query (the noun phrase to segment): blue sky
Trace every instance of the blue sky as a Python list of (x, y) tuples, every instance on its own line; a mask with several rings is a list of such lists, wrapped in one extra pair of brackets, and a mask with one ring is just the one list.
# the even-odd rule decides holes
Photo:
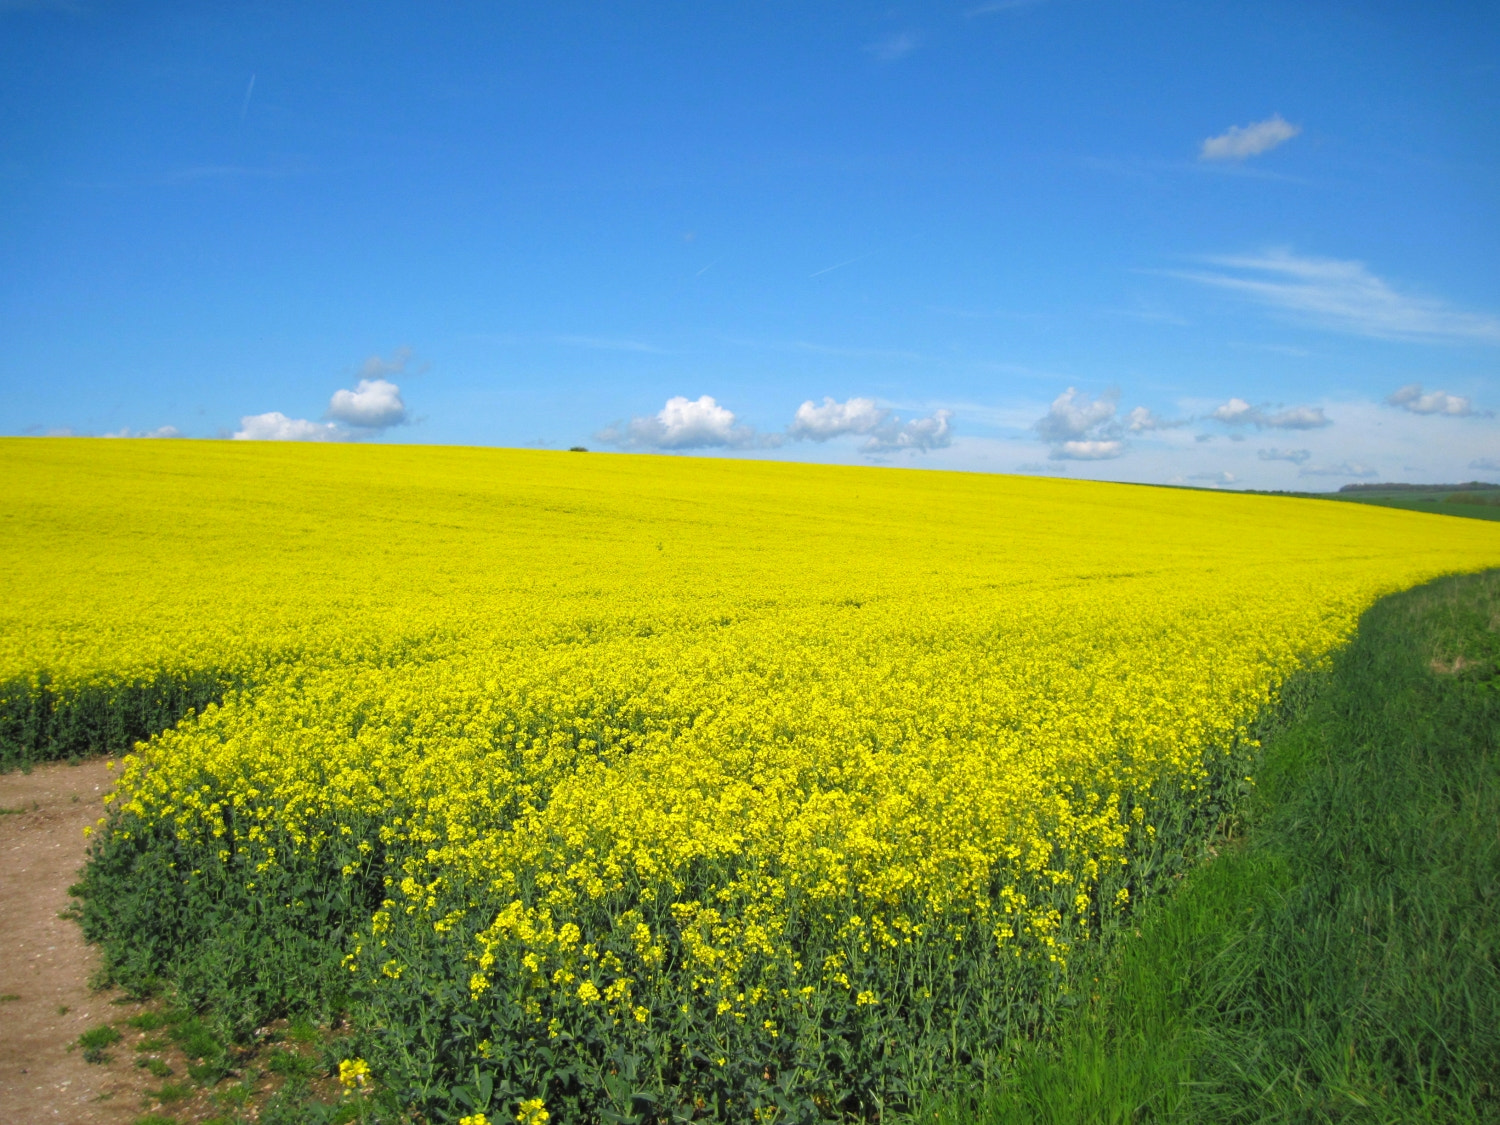
[(911, 5), (155, 4), (0, 2), (0, 434), (156, 434), (645, 450), (1268, 488), (1335, 488), (1350, 481), (1500, 478), (1500, 8), (1492, 4), (1205, 4), (1040, 0)]

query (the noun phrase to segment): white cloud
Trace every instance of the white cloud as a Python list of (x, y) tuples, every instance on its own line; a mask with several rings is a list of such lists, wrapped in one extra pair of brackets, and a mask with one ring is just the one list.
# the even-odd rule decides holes
[(149, 431), (132, 431), (128, 426), (116, 432), (107, 432), (101, 436), (109, 438), (133, 438), (164, 439), (177, 438), (182, 436), (180, 431), (176, 427), (169, 425), (165, 425)]
[(340, 389), (333, 394), (326, 414), (328, 418), (356, 427), (368, 429), (381, 429), (404, 423), (407, 419), (407, 412), (397, 385), (380, 378), (361, 378), (354, 390)]
[[(1107, 460), (1121, 456), (1127, 447), (1120, 439), (1123, 429), (1116, 415), (1118, 392), (1109, 391), (1094, 400), (1070, 387), (1053, 401), (1047, 413), (1033, 427), (1042, 439), (1051, 446), (1049, 457), (1055, 460)], [(1143, 416), (1139, 408), (1131, 413), (1130, 420), (1143, 422), (1153, 418), (1148, 410)]]
[(1230, 425), (1244, 424), (1252, 421), (1256, 410), (1246, 401), (1235, 397), (1218, 407), (1211, 413), (1211, 417)]
[(355, 436), (349, 429), (332, 422), (323, 423), (291, 418), (278, 411), (241, 417), (240, 429), (233, 434), (233, 440), (272, 441), (338, 441), (349, 440)]
[(901, 59), (916, 49), (919, 41), (915, 34), (909, 32), (893, 33), (867, 45), (863, 49), (878, 61), (889, 62)]
[(1187, 480), (1201, 481), (1213, 484), (1226, 485), (1235, 483), (1237, 479), (1234, 474), (1227, 471), (1208, 471), (1189, 474)]
[[(1189, 473), (1228, 472), (1234, 476), (1233, 488), (1326, 490), (1355, 481), (1391, 479), (1427, 483), (1500, 479), (1500, 420), (1478, 418), (1442, 421), (1384, 405), (1385, 390), (1376, 397), (1349, 396), (1318, 401), (1334, 424), (1314, 431), (1262, 429), (1246, 424), (1231, 431), (1217, 422), (1208, 423), (1218, 432), (1208, 444), (1195, 441), (1198, 425), (1143, 435), (1131, 434), (1123, 423), (1113, 436), (1076, 438), (1067, 440), (1119, 440), (1124, 448), (1121, 457), (1074, 459), (1063, 456), (1047, 461), (1048, 446), (1041, 443), (1031, 422), (1046, 412), (1046, 402), (1015, 411), (992, 437), (983, 433), (955, 435), (952, 448), (929, 455), (942, 468), (969, 471), (1034, 472), (1043, 460), (1054, 474), (1086, 479), (1204, 485), (1204, 480), (1188, 480)], [(1179, 411), (1207, 422), (1210, 412), (1225, 400), (1183, 399)], [(1305, 446), (1312, 454), (1302, 461), (1265, 458), (1260, 450), (1300, 456)], [(1302, 479), (1297, 474), (1303, 466), (1320, 470)], [(967, 408), (955, 407), (965, 422), (970, 416)], [(1118, 421), (1125, 422), (1128, 406), (1118, 412)], [(1231, 433), (1237, 433), (1246, 440), (1232, 443)], [(1109, 447), (1078, 452), (1107, 453)]]
[(953, 413), (945, 409), (936, 410), (932, 415), (904, 421), (886, 408), (879, 407), (872, 399), (854, 397), (842, 403), (826, 396), (820, 406), (807, 399), (800, 405), (787, 431), (794, 440), (808, 439), (819, 442), (850, 434), (867, 436), (867, 440), (860, 449), (868, 455), (902, 451), (926, 452), (951, 445)]
[(1378, 470), (1357, 461), (1346, 461), (1335, 465), (1325, 466), (1306, 466), (1300, 469), (1298, 475), (1304, 477), (1346, 477), (1367, 478), (1380, 475)]
[(1114, 420), (1118, 398), (1117, 392), (1109, 392), (1092, 401), (1088, 396), (1070, 387), (1053, 401), (1047, 414), (1036, 422), (1034, 427), (1043, 440), (1049, 442), (1060, 442), (1083, 437), (1091, 431), (1110, 425)]
[(1271, 428), (1302, 430), (1326, 427), (1332, 424), (1321, 407), (1311, 407), (1301, 406), (1287, 409), (1271, 415), (1258, 424)]
[(370, 380), (381, 379), (387, 376), (404, 372), (413, 356), (412, 348), (403, 346), (396, 349), (389, 360), (384, 359), (378, 355), (369, 356), (360, 367), (360, 378)]
[(1441, 390), (1424, 393), (1422, 385), (1414, 383), (1401, 387), (1386, 399), (1387, 403), (1417, 414), (1461, 417), (1476, 414), (1468, 397), (1453, 395)]
[(1187, 425), (1188, 419), (1162, 419), (1147, 408), (1138, 406), (1132, 409), (1126, 417), (1127, 430), (1136, 433), (1170, 429)]
[(873, 430), (861, 450), (866, 453), (882, 453), (906, 450), (924, 452), (946, 447), (951, 444), (952, 430), (951, 426), (952, 412), (944, 409), (939, 409), (929, 416), (902, 421), (894, 417), (887, 423)]
[(1200, 160), (1241, 160), (1267, 152), (1299, 134), (1302, 127), (1287, 122), (1278, 113), (1269, 118), (1246, 126), (1231, 126), (1225, 133), (1203, 140), (1200, 152)]
[(1500, 316), (1452, 309), (1440, 300), (1401, 294), (1358, 261), (1302, 257), (1283, 249), (1257, 255), (1213, 257), (1206, 260), (1222, 271), (1170, 271), (1168, 275), (1241, 294), (1250, 299), (1287, 312), (1323, 328), (1377, 338), (1438, 342), (1466, 342), (1500, 343)]
[(733, 412), (717, 403), (713, 397), (704, 394), (694, 401), (682, 396), (671, 397), (657, 414), (634, 418), (623, 428), (612, 426), (598, 434), (601, 441), (630, 448), (655, 449), (740, 448), (757, 444), (774, 444), (777, 438), (758, 440), (753, 428), (739, 424)]
[(1277, 448), (1257, 450), (1257, 456), (1264, 461), (1285, 461), (1301, 466), (1311, 459), (1311, 451), (1306, 449), (1290, 450), (1284, 450)]
[(1054, 445), (1048, 457), (1059, 460), (1106, 460), (1121, 456), (1124, 451), (1124, 443), (1118, 440), (1096, 440), (1071, 440)]
[(361, 365), (361, 376), (354, 389), (338, 389), (332, 394), (322, 422), (290, 417), (278, 411), (241, 417), (240, 429), (232, 435), (237, 440), (300, 441), (343, 441), (364, 439), (390, 427), (408, 422), (408, 412), (397, 385), (382, 376), (404, 371), (412, 355), (410, 349), (400, 348), (387, 360), (372, 355)]
[(1272, 414), (1237, 397), (1233, 397), (1210, 413), (1210, 417), (1231, 426), (1254, 425), (1257, 429), (1272, 428), (1302, 430), (1326, 427), (1332, 424), (1321, 407), (1298, 406), (1282, 410)]
[(891, 411), (878, 407), (872, 399), (855, 397), (842, 404), (825, 395), (822, 405), (816, 405), (810, 400), (804, 401), (798, 408), (788, 431), (793, 438), (822, 442), (846, 434), (869, 434), (886, 422)]

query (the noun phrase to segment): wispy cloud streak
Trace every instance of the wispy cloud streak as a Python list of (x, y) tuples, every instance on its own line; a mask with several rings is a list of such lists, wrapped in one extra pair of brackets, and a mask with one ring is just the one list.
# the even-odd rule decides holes
[(645, 342), (627, 339), (604, 338), (585, 336), (559, 335), (551, 338), (554, 343), (565, 346), (597, 350), (631, 352), (655, 354), (665, 354), (665, 350)]
[(814, 278), (844, 267), (867, 259), (879, 252), (877, 251), (871, 251), (854, 258), (832, 265), (816, 271), (809, 275), (809, 279)]
[(919, 40), (916, 35), (910, 32), (902, 32), (889, 35), (865, 46), (864, 50), (879, 62), (893, 62), (905, 57), (917, 48)]
[(1280, 249), (1257, 255), (1221, 256), (1206, 258), (1213, 270), (1164, 271), (1167, 275), (1236, 294), (1287, 313), (1322, 328), (1369, 337), (1439, 343), (1475, 342), (1500, 345), (1500, 316), (1454, 309), (1442, 301), (1400, 293), (1359, 261), (1305, 257)]

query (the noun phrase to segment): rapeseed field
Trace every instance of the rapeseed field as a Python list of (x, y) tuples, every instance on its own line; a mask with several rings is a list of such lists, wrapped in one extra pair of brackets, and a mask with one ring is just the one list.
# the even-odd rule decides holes
[(1440, 574), (1500, 565), (1500, 526), (1353, 505), (1046, 479), (733, 461), (442, 448), (18, 440), (0, 442), (5, 598), (0, 607), (0, 699), (6, 761), (122, 751), (118, 797), (94, 838), (83, 916), (121, 981), (166, 979), (243, 1032), (287, 1010), (347, 1016), (382, 1087), (435, 1120), (818, 1120), (889, 1115), (942, 1075), (989, 1066), (1078, 998), (1069, 958), (1168, 882), (1253, 787), (1258, 726), (1290, 678), (1330, 656), (1374, 599)]

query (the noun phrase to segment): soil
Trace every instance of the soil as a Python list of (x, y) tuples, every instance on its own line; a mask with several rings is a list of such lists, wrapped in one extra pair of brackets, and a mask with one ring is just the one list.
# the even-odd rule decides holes
[[(52, 763), (35, 767), (30, 773), (0, 773), (0, 1124), (133, 1125), (148, 1115), (171, 1122), (251, 1121), (284, 1084), (274, 1065), (276, 1054), (299, 1054), (310, 1063), (333, 1032), (326, 1029), (313, 1040), (293, 1035), (283, 1019), (259, 1031), (254, 1046), (234, 1048), (231, 1075), (207, 1087), (190, 1080), (188, 1059), (164, 1026), (145, 1032), (129, 1021), (148, 1012), (169, 1016), (164, 998), (140, 1002), (116, 988), (94, 989), (90, 983), (99, 968), (99, 953), (84, 942), (78, 922), (64, 915), (73, 901), (67, 893), (85, 863), (86, 829), (104, 816), (103, 797), (113, 788), (114, 774), (102, 759), (75, 764)], [(83, 1032), (106, 1025), (120, 1033), (101, 1060), (87, 1061), (78, 1040)], [(340, 1086), (319, 1067), (310, 1085), (311, 1095), (325, 1102), (340, 1100)]]
[[(61, 916), (71, 902), (68, 892), (85, 860), (85, 829), (103, 816), (102, 798), (113, 785), (113, 774), (100, 759), (77, 765), (57, 763), (0, 775), (0, 921), (0, 1121), (110, 1125), (135, 1121), (156, 1103), (145, 1091), (162, 1083), (136, 1065), (131, 1041), (138, 1037), (123, 1021), (146, 1006), (128, 1001), (116, 990), (93, 991), (88, 984), (98, 965), (98, 954), (84, 942), (77, 922)], [(121, 1027), (125, 1037), (109, 1051), (111, 1062), (90, 1065), (76, 1045), (80, 1033), (105, 1023)]]

